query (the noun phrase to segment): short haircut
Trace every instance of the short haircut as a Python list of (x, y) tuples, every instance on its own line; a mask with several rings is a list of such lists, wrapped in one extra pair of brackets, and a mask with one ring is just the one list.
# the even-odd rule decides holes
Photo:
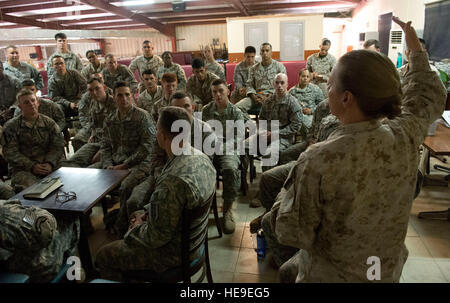
[(171, 55), (169, 56), (173, 57), (172, 52), (168, 51), (164, 51), (161, 56), (163, 58), (168, 55)]
[(255, 53), (256, 55), (256, 51), (255, 47), (251, 46), (247, 46), (245, 49), (244, 53), (246, 54), (251, 53)]
[(272, 45), (270, 43), (266, 42), (264, 44), (263, 42), (260, 48), (261, 49), (265, 46), (269, 46), (272, 51)]
[(36, 82), (32, 79), (26, 79), (21, 82), (21, 87), (30, 86), (36, 86), (35, 83)]
[(102, 83), (102, 82), (100, 78), (93, 76), (91, 77), (87, 80), (87, 84), (89, 84), (95, 81), (98, 81), (101, 85)]
[(156, 76), (152, 69), (147, 69), (142, 72), (142, 77), (147, 74), (148, 75), (154, 75)]
[(170, 100), (170, 102), (175, 99), (180, 99), (189, 98), (191, 104), (193, 103), (193, 99), (192, 99), (191, 95), (183, 91), (176, 91), (172, 96)]
[(177, 77), (176, 74), (172, 73), (164, 73), (161, 78), (161, 82), (163, 82), (170, 83), (175, 82), (177, 81)]
[(115, 57), (114, 54), (108, 53), (110, 54), (108, 54), (104, 57), (105, 61), (109, 58), (114, 57)]
[(375, 48), (378, 49), (380, 48), (379, 43), (379, 41), (375, 39), (370, 39), (366, 41), (365, 41), (363, 45), (364, 48), (366, 49), (373, 45), (374, 45)]
[(59, 33), (58, 33), (54, 36), (56, 41), (58, 38), (63, 39), (67, 39), (67, 38), (66, 34), (65, 34), (61, 32)]
[(182, 108), (173, 106), (168, 106), (161, 109), (159, 113), (159, 117), (158, 122), (161, 127), (162, 127), (163, 131), (167, 134), (172, 138), (182, 133), (183, 129), (176, 130), (172, 130), (172, 125), (177, 121), (182, 120), (186, 120), (191, 126), (192, 120), (187, 111)]
[(96, 55), (95, 51), (93, 50), (88, 50), (86, 53), (86, 57), (88, 57), (88, 54), (92, 52), (93, 53)]
[(196, 58), (192, 61), (192, 68), (195, 69), (201, 68), (205, 66), (205, 64), (203, 60), (204, 59)]
[(222, 79), (217, 79), (212, 82), (212, 86), (215, 86), (223, 84), (224, 85), (228, 88), (226, 81)]
[(116, 90), (121, 87), (126, 87), (130, 88), (131, 91), (131, 89), (129, 83), (126, 81), (119, 81), (114, 84), (113, 94), (115, 95)]
[(321, 45), (325, 46), (327, 45), (331, 45), (331, 41), (327, 38), (323, 38), (321, 44)]
[(34, 97), (34, 92), (29, 89), (22, 89), (17, 93), (16, 98), (16, 99), (19, 104), (19, 101), (20, 97), (29, 95), (33, 95)]
[(62, 58), (64, 61), (65, 62), (64, 58), (60, 55), (56, 54), (58, 55), (54, 55), (51, 62), (53, 64), (54, 59), (57, 58)]
[(306, 67), (301, 69), (300, 68), (299, 75), (300, 75), (305, 71), (306, 71), (310, 72), (309, 71)]
[(4, 49), (6, 50), (10, 48), (17, 49), (18, 47), (14, 45), (9, 45)]
[(152, 44), (152, 42), (148, 40), (144, 40), (142, 44)]

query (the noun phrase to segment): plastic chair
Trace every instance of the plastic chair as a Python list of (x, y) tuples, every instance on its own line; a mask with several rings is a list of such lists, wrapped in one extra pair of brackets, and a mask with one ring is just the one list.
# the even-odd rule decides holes
[[(204, 205), (191, 209), (184, 209), (182, 214), (181, 223), (181, 265), (177, 267), (169, 269), (165, 272), (159, 273), (149, 270), (132, 270), (122, 272), (123, 276), (125, 282), (137, 281), (154, 282), (166, 282), (173, 283), (182, 281), (185, 283), (191, 283), (191, 277), (202, 269), (202, 274), (196, 282), (201, 282), (206, 276), (209, 283), (213, 283), (209, 258), (208, 241), (208, 220), (210, 211), (214, 200), (215, 191)], [(200, 257), (190, 261), (197, 252), (200, 252)]]
[(0, 272), (0, 283), (27, 283), (29, 280), (29, 276), (25, 274), (17, 273)]

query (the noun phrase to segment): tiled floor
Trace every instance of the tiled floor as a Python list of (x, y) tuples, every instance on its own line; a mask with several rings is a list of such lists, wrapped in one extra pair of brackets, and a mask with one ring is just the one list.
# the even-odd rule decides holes
[[(404, 267), (402, 275), (401, 282), (450, 282), (450, 221), (426, 220), (418, 219), (417, 214), (422, 211), (447, 210), (450, 206), (450, 188), (439, 186), (425, 186), (417, 199), (413, 203), (407, 235), (405, 242), (409, 252), (409, 257)], [(218, 233), (214, 223), (213, 215), (210, 219), (209, 234), (210, 255), (212, 271), (214, 282), (270, 282), (278, 282), (278, 272), (269, 265), (269, 256), (259, 262), (253, 247), (252, 237), (249, 231), (249, 222), (264, 212), (263, 208), (250, 208), (248, 202), (255, 195), (259, 181), (260, 171), (258, 171), (258, 178), (250, 185), (250, 189), (246, 196), (240, 196), (234, 206), (237, 214), (235, 233), (218, 238)], [(98, 248), (112, 240), (104, 230), (101, 207), (95, 207), (91, 219), (96, 230), (89, 238), (91, 250), (94, 256)], [(432, 170), (432, 176), (442, 177), (442, 173)], [(219, 189), (218, 194), (219, 211), (220, 213), (221, 194)]]

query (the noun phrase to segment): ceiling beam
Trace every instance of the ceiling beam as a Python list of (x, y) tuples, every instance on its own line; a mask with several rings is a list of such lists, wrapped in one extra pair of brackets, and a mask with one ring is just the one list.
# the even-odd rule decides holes
[(221, 24), (226, 23), (226, 20), (215, 20), (211, 21), (198, 21), (177, 23), (173, 23), (173, 25), (178, 26), (183, 26), (200, 25), (218, 24)]
[[(60, 13), (51, 13), (43, 14), (29, 15), (26, 17), (32, 17), (35, 19), (46, 19), (63, 17), (68, 16), (68, 13), (67, 12), (64, 12)], [(96, 9), (92, 10), (86, 10), (78, 12), (77, 13), (78, 16), (83, 16), (87, 15), (96, 14), (105, 13), (104, 11)]]
[(247, 7), (248, 6), (250, 11), (261, 10), (287, 9), (297, 8), (318, 7), (332, 5), (339, 5), (346, 4), (343, 2), (349, 2), (347, 1), (322, 1), (318, 2), (310, 1), (311, 2), (291, 3), (282, 3), (264, 4), (260, 4), (260, 1), (256, 4), (252, 4), (248, 3)]
[(172, 37), (176, 36), (175, 35), (175, 31), (174, 27), (170, 26), (166, 26), (156, 21), (150, 19), (142, 15), (137, 13), (133, 13), (133, 12), (123, 8), (112, 5), (101, 0), (79, 0), (83, 3), (97, 8), (106, 12), (109, 12), (135, 21), (139, 23), (143, 23), (159, 31), (165, 35)]
[(159, 21), (164, 22), (176, 23), (182, 21), (189, 21), (196, 22), (200, 20), (217, 19), (226, 20), (227, 17), (236, 17), (243, 16), (239, 13), (234, 13), (236, 14), (217, 15), (203, 16), (193, 17), (173, 18), (163, 18), (159, 19)]
[(244, 5), (241, 0), (230, 0), (230, 1), (236, 9), (238, 9), (242, 14), (246, 16), (250, 16), (250, 14), (247, 9)]
[[(222, 9), (206, 9), (188, 10), (181, 12), (169, 12), (147, 13), (143, 13), (144, 16), (152, 18), (165, 18), (186, 17), (190, 17), (190, 15), (196, 15), (194, 14), (200, 15), (231, 14), (237, 14), (240, 12), (233, 8), (224, 8)], [(192, 16), (193, 19), (197, 18), (194, 16)]]
[[(64, 20), (58, 21), (62, 24), (67, 25), (79, 23), (84, 22), (106, 21), (112, 21), (124, 19), (124, 17), (118, 16), (105, 16), (103, 17), (85, 18), (84, 19), (74, 20)], [(87, 25), (91, 25), (89, 24), (84, 24)]]
[(13, 23), (31, 26), (34, 26), (39, 27), (43, 29), (49, 29), (60, 30), (64, 29), (68, 30), (71, 29), (83, 29), (83, 27), (81, 26), (61, 26), (61, 24), (57, 22), (42, 22), (27, 18), (21, 17), (16, 17), (3, 14), (0, 14), (0, 20)]
[[(139, 5), (123, 6), (121, 7), (125, 7), (129, 10), (145, 11), (150, 10), (160, 10), (169, 9), (171, 13), (172, 11), (172, 3), (168, 2), (169, 3), (157, 3), (145, 5)], [(199, 1), (193, 1), (185, 2), (186, 4), (186, 11), (190, 8), (208, 6), (212, 6), (216, 7), (219, 5), (229, 4), (228, 1), (222, 0), (223, 1), (213, 0), (201, 0)], [(118, 2), (117, 0), (110, 0), (108, 1), (111, 5), (111, 3)]]
[(85, 29), (102, 28), (115, 27), (113, 26), (121, 25), (125, 26), (126, 25), (141, 25), (145, 27), (147, 27), (149, 26), (141, 23), (143, 22), (131, 21), (123, 21), (119, 22), (115, 22), (105, 23), (96, 24), (84, 25), (83, 28)]
[(61, 2), (61, 0), (45, 0), (40, 2), (36, 2), (28, 0), (12, 0), (8, 1), (1, 1), (0, 4), (0, 8), (18, 7), (23, 6), (30, 6), (35, 5), (39, 3), (54, 3)]
[(70, 4), (70, 5), (64, 2), (59, 2), (57, 3), (43, 3), (37, 4), (33, 3), (33, 5), (27, 6), (16, 7), (4, 8), (0, 8), (1, 12), (5, 14), (14, 13), (24, 12), (38, 10), (49, 9), (67, 7), (78, 5), (77, 6), (80, 4)]

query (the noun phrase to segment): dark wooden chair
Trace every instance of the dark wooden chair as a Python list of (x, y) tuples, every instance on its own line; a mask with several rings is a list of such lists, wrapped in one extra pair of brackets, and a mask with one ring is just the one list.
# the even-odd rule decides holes
[[(208, 241), (208, 223), (209, 215), (215, 195), (215, 191), (204, 205), (191, 209), (184, 209), (182, 214), (181, 223), (181, 265), (177, 267), (169, 269), (165, 272), (159, 273), (149, 270), (136, 270), (126, 271), (122, 273), (125, 282), (137, 281), (152, 282), (164, 282), (173, 283), (182, 281), (185, 283), (191, 283), (191, 277), (202, 270), (201, 277), (195, 282), (202, 282), (206, 274), (208, 283), (213, 283), (209, 258)], [(200, 257), (194, 259), (194, 256), (200, 251)]]

